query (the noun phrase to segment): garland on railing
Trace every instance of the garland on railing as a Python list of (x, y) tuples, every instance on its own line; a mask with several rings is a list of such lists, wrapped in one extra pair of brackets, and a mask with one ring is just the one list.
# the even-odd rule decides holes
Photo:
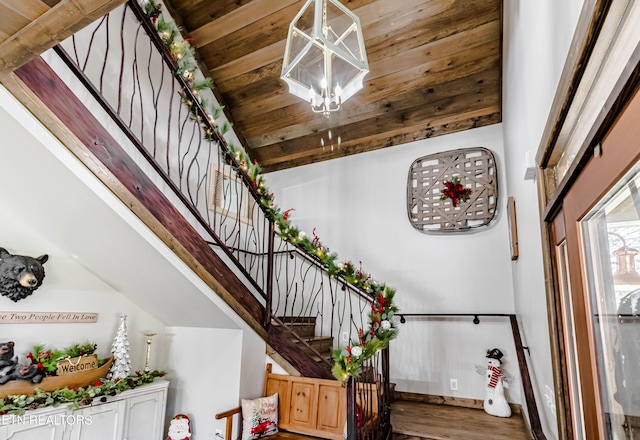
[[(207, 115), (208, 123), (203, 124), (206, 139), (210, 141), (214, 140), (214, 129), (217, 133), (224, 134), (232, 127), (226, 120), (220, 128), (216, 122), (222, 113), (224, 107), (213, 104), (206, 99), (199, 96), (200, 91), (213, 90), (214, 85), (212, 79), (208, 77), (200, 80), (195, 80), (195, 73), (198, 69), (192, 38), (178, 39), (180, 31), (174, 24), (165, 20), (161, 13), (161, 4), (153, 0), (142, 0), (140, 3), (143, 10), (154, 26), (160, 38), (168, 50), (176, 64), (176, 75), (183, 79)], [(202, 123), (202, 119), (197, 112), (191, 97), (186, 94), (181, 94), (184, 103), (189, 109), (195, 119)]]
[[(361, 261), (359, 267), (349, 261), (341, 264), (337, 263), (337, 254), (330, 252), (329, 248), (322, 244), (314, 229), (310, 238), (291, 223), (289, 219), (292, 208), (283, 212), (274, 202), (274, 195), (267, 187), (260, 167), (256, 160), (252, 160), (245, 151), (229, 143), (225, 160), (237, 171), (241, 170), (248, 176), (258, 195), (258, 201), (268, 218), (274, 222), (276, 234), (283, 240), (300, 248), (316, 258), (330, 276), (338, 278), (366, 293), (373, 300), (369, 317), (369, 327), (366, 332), (360, 328), (358, 341), (351, 341), (347, 348), (334, 350), (333, 355), (335, 362), (332, 372), (338, 380), (345, 381), (360, 374), (362, 364), (380, 350), (388, 347), (389, 341), (397, 335), (397, 327), (393, 318), (398, 309), (393, 302), (395, 290), (387, 285), (376, 282), (371, 276), (363, 271)], [(161, 4), (152, 0), (141, 0), (141, 4), (178, 66), (176, 73), (183, 78), (209, 116), (207, 121), (203, 121), (190, 97), (183, 93), (183, 101), (190, 110), (194, 118), (201, 123), (207, 140), (214, 140), (214, 132), (223, 134), (231, 127), (226, 121), (220, 130), (216, 121), (222, 111), (222, 107), (211, 108), (208, 103), (198, 96), (198, 92), (213, 88), (213, 83), (210, 78), (200, 81), (193, 80), (197, 65), (191, 39), (178, 41), (179, 30), (171, 23), (165, 21), (161, 14)]]
[(371, 275), (363, 271), (361, 261), (358, 268), (350, 261), (340, 264), (336, 263), (337, 254), (330, 252), (329, 248), (322, 244), (314, 229), (310, 238), (291, 223), (289, 219), (292, 208), (283, 212), (274, 204), (274, 194), (269, 191), (261, 174), (261, 169), (256, 160), (251, 161), (247, 153), (230, 145), (229, 150), (241, 170), (249, 176), (259, 197), (259, 202), (270, 219), (274, 221), (276, 234), (283, 240), (301, 248), (318, 260), (330, 276), (342, 279), (347, 283), (363, 291), (373, 299), (369, 316), (369, 327), (366, 333), (360, 328), (358, 341), (351, 341), (346, 348), (333, 350), (334, 365), (331, 372), (338, 380), (345, 381), (360, 374), (363, 363), (379, 351), (388, 347), (389, 341), (397, 335), (397, 328), (393, 317), (398, 310), (393, 301), (395, 290), (387, 285), (376, 282)]

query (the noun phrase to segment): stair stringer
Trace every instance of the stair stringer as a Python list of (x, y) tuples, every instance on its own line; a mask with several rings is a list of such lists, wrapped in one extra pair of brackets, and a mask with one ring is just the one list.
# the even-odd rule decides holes
[(145, 173), (111, 134), (92, 114), (80, 99), (75, 95), (42, 58), (37, 58), (16, 71), (16, 80), (3, 82), (5, 86), (53, 133), (65, 143), (66, 147), (193, 271), (243, 319), (284, 361), (283, 366), (292, 368), (295, 373), (310, 377), (331, 378), (327, 368), (321, 368), (315, 360), (301, 350), (279, 329), (270, 326), (268, 331), (263, 327), (264, 307), (225, 262)]

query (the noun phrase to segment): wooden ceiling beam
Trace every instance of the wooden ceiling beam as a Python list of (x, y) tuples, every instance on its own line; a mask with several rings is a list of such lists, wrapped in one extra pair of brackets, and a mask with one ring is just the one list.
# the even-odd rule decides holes
[(200, 28), (212, 20), (216, 20), (238, 8), (250, 3), (253, 0), (199, 0), (189, 1), (185, 0), (179, 2), (179, 8), (175, 10), (184, 18), (184, 26), (188, 29), (196, 29)]
[(196, 47), (200, 48), (208, 44), (243, 28), (247, 28), (258, 21), (278, 11), (291, 5), (303, 4), (303, 0), (253, 0), (252, 2), (235, 9), (229, 13), (216, 20), (210, 21), (203, 26), (197, 29), (189, 30), (190, 34), (194, 38)]
[(250, 72), (256, 69), (274, 62), (282, 62), (286, 41), (282, 40), (260, 49), (252, 53), (234, 60), (222, 66), (210, 70), (211, 77), (215, 80), (217, 78), (230, 78)]
[(276, 11), (255, 22), (253, 26), (248, 26), (236, 32), (230, 33), (207, 44), (198, 48), (198, 52), (210, 69), (214, 69), (241, 57), (252, 53), (256, 50), (287, 39), (288, 28), (291, 17), (295, 15), (299, 8), (296, 3)]
[(12, 34), (20, 30), (30, 22), (36, 19), (51, 8), (47, 5), (39, 0), (19, 1), (0, 0), (0, 28), (9, 34)]
[[(126, 1), (124, 0), (62, 0), (12, 35), (0, 44), (0, 77), (18, 68), (68, 37), (85, 26), (100, 18)], [(37, 0), (37, 7), (41, 8), (41, 2)], [(9, 3), (20, 2), (24, 0), (13, 0)]]

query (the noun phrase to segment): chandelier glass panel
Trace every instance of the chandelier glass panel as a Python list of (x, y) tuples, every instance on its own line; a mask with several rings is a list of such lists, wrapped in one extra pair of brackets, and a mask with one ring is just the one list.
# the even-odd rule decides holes
[(308, 0), (290, 25), (286, 46), (281, 77), (289, 85), (289, 92), (310, 103), (313, 111), (329, 116), (330, 112), (338, 110), (343, 103), (363, 87), (363, 79), (369, 70), (359, 18), (337, 0)]

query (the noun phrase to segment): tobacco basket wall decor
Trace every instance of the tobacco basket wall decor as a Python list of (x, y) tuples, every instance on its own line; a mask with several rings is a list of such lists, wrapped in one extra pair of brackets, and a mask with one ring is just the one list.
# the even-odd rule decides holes
[(412, 226), (422, 232), (429, 233), (439, 233), (456, 232), (480, 228), (488, 225), (495, 218), (498, 194), (498, 179), (495, 158), (490, 150), (480, 147), (475, 147), (442, 152), (422, 157), (414, 161), (409, 170), (407, 190), (407, 211)]

